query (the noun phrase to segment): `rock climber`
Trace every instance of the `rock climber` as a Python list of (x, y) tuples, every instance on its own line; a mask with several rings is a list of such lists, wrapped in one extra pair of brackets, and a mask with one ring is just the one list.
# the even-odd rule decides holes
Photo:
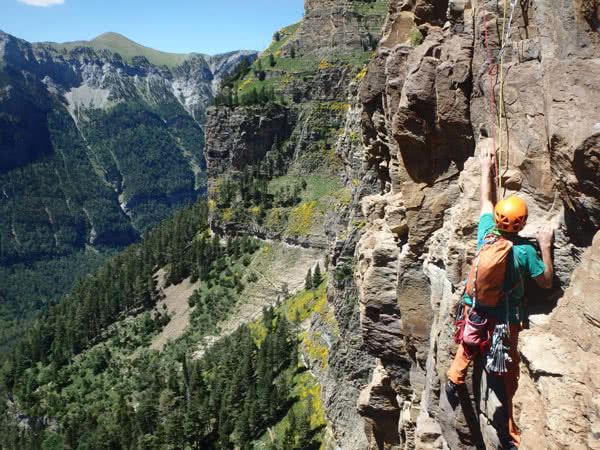
[[(524, 284), (518, 282), (532, 277), (540, 288), (548, 289), (552, 287), (553, 276), (552, 245), (554, 236), (552, 228), (546, 224), (537, 231), (536, 237), (541, 251), (541, 260), (532, 245), (517, 234), (524, 226), (528, 215), (526, 203), (520, 198), (513, 196), (499, 202), (495, 205), (496, 193), (494, 178), (495, 154), (480, 154), (481, 181), (480, 204), (481, 209), (477, 235), (478, 251), (487, 235), (495, 229), (513, 243), (514, 260), (518, 267), (507, 265), (503, 286), (518, 286), (511, 291), (508, 300), (508, 316), (504, 301), (486, 313), (493, 315), (497, 321), (505, 322), (508, 317), (510, 326), (507, 372), (502, 375), (486, 373), (488, 386), (495, 392), (502, 404), (502, 409), (494, 419), (504, 423), (496, 423), (501, 448), (514, 449), (519, 447), (520, 439), (520, 431), (513, 418), (513, 398), (518, 387), (519, 371), (518, 335), (524, 319), (523, 314)], [(459, 390), (464, 388), (468, 364), (478, 355), (467, 352), (461, 343), (448, 373), (446, 391), (449, 402), (455, 407), (458, 403)], [(464, 300), (466, 315), (472, 302), (469, 296), (465, 293)]]

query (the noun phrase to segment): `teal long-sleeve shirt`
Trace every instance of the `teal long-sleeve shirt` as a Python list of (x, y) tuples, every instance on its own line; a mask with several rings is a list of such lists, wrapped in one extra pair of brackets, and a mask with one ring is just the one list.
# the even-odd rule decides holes
[[(536, 277), (542, 274), (545, 270), (545, 265), (537, 253), (534, 247), (526, 240), (522, 238), (515, 233), (506, 233), (504, 236), (513, 242), (513, 251), (518, 267), (514, 268), (514, 263), (510, 262), (507, 266), (504, 284), (504, 290), (508, 291), (519, 283), (521, 279), (525, 282), (527, 279)], [(524, 296), (524, 283), (522, 283), (509, 294), (509, 322), (512, 324), (519, 324), (524, 318), (522, 300)], [(478, 226), (477, 241), (477, 250), (479, 250), (485, 238), (495, 227), (495, 223), (493, 215), (489, 213), (481, 214)], [(482, 309), (486, 314), (495, 316), (500, 321), (504, 321), (506, 316), (506, 302), (502, 301), (495, 307), (491, 308), (482, 306)], [(472, 299), (465, 293), (464, 301), (468, 306), (472, 305)]]

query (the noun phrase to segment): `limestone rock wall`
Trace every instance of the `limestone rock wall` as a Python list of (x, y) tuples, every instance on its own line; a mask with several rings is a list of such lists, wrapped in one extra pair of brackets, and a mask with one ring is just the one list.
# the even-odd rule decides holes
[(239, 171), (250, 165), (260, 162), (276, 140), (283, 142), (289, 137), (295, 124), (295, 111), (278, 105), (273, 104), (266, 107), (256, 106), (230, 108), (224, 107), (212, 107), (207, 110), (205, 136), (207, 144), (205, 154), (208, 172), (211, 178), (215, 178), (230, 170)]
[[(274, 84), (277, 93), (289, 99), (286, 106), (218, 107), (208, 109), (207, 114), (205, 153), (209, 178), (209, 199), (215, 200), (219, 178), (236, 177), (236, 171), (261, 162), (276, 141), (288, 160), (286, 171), (288, 177), (325, 174), (339, 179), (338, 197), (329, 199), (327, 209), (306, 234), (299, 235), (246, 220), (226, 220), (218, 215), (218, 204), (212, 214), (211, 227), (219, 233), (248, 233), (259, 237), (283, 241), (290, 244), (327, 249), (328, 259), (319, 263), (328, 272), (327, 305), (314, 314), (306, 333), (311, 342), (328, 357), (319, 359), (308, 351), (303, 351), (303, 359), (309, 369), (319, 380), (321, 398), (328, 423), (326, 449), (361, 450), (368, 445), (361, 418), (356, 409), (356, 401), (374, 363), (360, 335), (358, 293), (352, 274), (352, 264), (355, 248), (366, 221), (358, 204), (362, 198), (377, 192), (378, 181), (375, 172), (361, 158), (361, 120), (362, 106), (359, 95), (362, 61), (368, 58), (379, 35), (387, 2), (380, 0), (373, 2), (349, 2), (345, 0), (306, 0), (305, 5), (306, 13), (297, 28), (287, 27), (280, 37), (286, 39), (279, 50), (280, 57), (292, 60), (292, 50), (299, 68), (288, 71), (268, 70), (266, 76), (269, 81), (283, 77), (285, 81)], [(326, 152), (327, 160), (317, 156)]]
[[(530, 329), (521, 334), (521, 386), (516, 397), (516, 418), (523, 431), (523, 449), (600, 448), (599, 416), (597, 387), (590, 377), (599, 360), (592, 344), (599, 331), (597, 307), (600, 296), (593, 288), (598, 272), (597, 258), (599, 219), (600, 77), (598, 5), (593, 2), (562, 0), (532, 0), (516, 2), (511, 31), (504, 48), (502, 70), (490, 85), (484, 24), (486, 19), (491, 58), (497, 63), (510, 8), (505, 22), (502, 1), (427, 0), (393, 0), (377, 52), (361, 85), (363, 147), (365, 160), (378, 175), (380, 192), (362, 199), (361, 207), (367, 223), (355, 252), (355, 278), (359, 291), (362, 336), (369, 353), (378, 359), (371, 380), (360, 396), (358, 408), (365, 420), (370, 449), (440, 449), (497, 448), (498, 440), (491, 418), (494, 409), (476, 407), (475, 401), (463, 402), (456, 412), (451, 409), (441, 387), (455, 348), (451, 338), (452, 313), (475, 248), (476, 228), (479, 211), (479, 166), (475, 156), (495, 143), (499, 151), (502, 196), (516, 193), (527, 200), (531, 217), (522, 234), (533, 239), (538, 225), (550, 222), (555, 230), (555, 289), (546, 292), (528, 285)], [(493, 94), (495, 126), (492, 130), (490, 98)], [(476, 376), (469, 392), (480, 390)]]

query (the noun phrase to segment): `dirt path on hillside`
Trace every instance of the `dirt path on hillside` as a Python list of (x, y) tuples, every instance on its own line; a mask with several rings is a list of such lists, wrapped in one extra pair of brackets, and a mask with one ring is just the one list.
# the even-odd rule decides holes
[[(263, 307), (274, 305), (278, 299), (283, 299), (296, 293), (303, 288), (306, 273), (319, 262), (322, 272), (324, 268), (324, 249), (308, 249), (300, 247), (294, 247), (281, 243), (272, 243), (260, 249), (253, 258), (247, 271), (255, 273), (258, 278), (255, 282), (247, 284), (244, 290), (240, 295), (240, 300), (235, 310), (228, 319), (219, 324), (221, 332), (217, 335), (206, 337), (203, 349), (209, 346), (218, 339), (230, 334), (241, 325), (254, 321), (261, 315)], [(159, 335), (154, 338), (151, 345), (152, 349), (162, 350), (165, 344), (170, 340), (174, 340), (181, 336), (189, 324), (191, 309), (188, 303), (188, 299), (197, 287), (199, 283), (191, 284), (189, 278), (177, 285), (173, 285), (162, 289), (166, 297), (156, 305), (156, 310), (162, 311), (165, 304), (171, 319)], [(165, 271), (161, 269), (158, 273), (159, 287), (164, 285)], [(204, 353), (202, 349), (193, 356), (199, 357)]]
[(266, 253), (261, 249), (255, 257), (249, 267), (259, 278), (256, 282), (248, 284), (240, 296), (241, 300), (230, 318), (220, 323), (219, 326), (221, 331), (218, 335), (205, 338), (205, 343), (199, 351), (194, 353), (195, 358), (201, 357), (205, 349), (219, 339), (234, 332), (239, 326), (256, 320), (262, 313), (263, 306), (272, 306), (277, 302), (278, 298), (282, 300), (286, 297), (285, 290), (287, 284), (287, 296), (292, 296), (304, 287), (304, 283), (307, 272), (319, 262), (322, 273), (324, 269), (324, 259), (325, 251), (321, 249), (308, 249), (300, 247), (293, 247), (286, 244), (278, 243), (272, 245)]
[[(157, 304), (156, 308), (159, 312), (163, 310), (163, 305), (166, 305), (168, 313), (171, 317), (170, 321), (164, 328), (159, 335), (154, 338), (151, 345), (152, 349), (162, 350), (165, 344), (170, 340), (174, 340), (181, 336), (188, 325), (191, 311), (188, 303), (188, 299), (192, 294), (197, 285), (190, 283), (189, 278), (176, 285), (172, 285), (162, 290), (166, 297)], [(159, 286), (163, 286), (165, 273), (162, 268), (158, 273)]]

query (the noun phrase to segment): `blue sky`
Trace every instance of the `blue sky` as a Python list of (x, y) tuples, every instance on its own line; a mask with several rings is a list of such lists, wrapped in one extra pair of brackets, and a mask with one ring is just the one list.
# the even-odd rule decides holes
[(304, 0), (159, 0), (0, 0), (0, 30), (31, 42), (45, 41), (62, 42), (91, 39), (105, 32), (111, 31), (119, 33), (142, 45), (166, 52), (183, 53), (197, 52), (208, 54), (215, 54), (240, 49), (263, 50), (270, 44), (274, 31), (301, 20), (304, 10)]

